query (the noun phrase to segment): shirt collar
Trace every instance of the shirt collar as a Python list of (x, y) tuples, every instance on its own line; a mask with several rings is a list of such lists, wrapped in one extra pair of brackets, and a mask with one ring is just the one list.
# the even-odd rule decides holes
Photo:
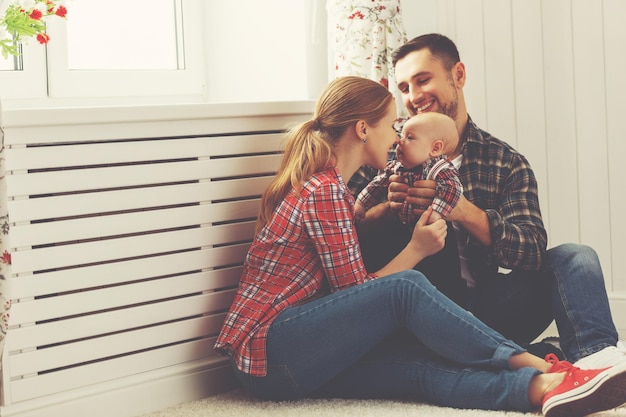
[(461, 139), (463, 143), (461, 151), (461, 155), (464, 153), (468, 143), (472, 142), (477, 143), (481, 143), (484, 141), (483, 136), (480, 130), (477, 126), (468, 114), (468, 122), (462, 135), (461, 134)]

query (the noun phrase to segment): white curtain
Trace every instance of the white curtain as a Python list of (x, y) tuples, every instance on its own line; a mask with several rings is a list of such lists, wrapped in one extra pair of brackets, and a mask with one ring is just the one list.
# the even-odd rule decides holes
[(9, 281), (11, 273), (11, 259), (9, 241), (9, 223), (7, 203), (8, 203), (6, 183), (5, 168), (4, 133), (2, 126), (2, 109), (0, 105), (0, 361), (4, 347), (4, 341), (8, 330), (9, 312), (10, 306)]
[(399, 117), (406, 117), (407, 113), (400, 99), (400, 95), (397, 89), (391, 59), (391, 52), (407, 41), (407, 35), (403, 25), (400, 4), (400, 0), (328, 0), (327, 5), (329, 32), (329, 48), (332, 52), (332, 60), (336, 77), (350, 75), (365, 77), (379, 82), (389, 88), (396, 99)]

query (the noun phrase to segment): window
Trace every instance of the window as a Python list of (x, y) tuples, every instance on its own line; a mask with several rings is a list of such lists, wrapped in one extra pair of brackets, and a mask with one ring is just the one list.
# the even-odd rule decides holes
[[(68, 66), (69, 70), (176, 70), (185, 68), (183, 53), (184, 45), (182, 33), (177, 30), (183, 27), (182, 12), (183, 5), (181, 1), (163, 0), (141, 0), (125, 1), (121, 4), (104, 7), (101, 0), (81, 0), (71, 3), (72, 18), (67, 20), (67, 44)], [(92, 18), (97, 13), (98, 19)]]
[(21, 69), (22, 67), (22, 61), (21, 57), (11, 56), (7, 57), (6, 59), (0, 56), (0, 71), (8, 71), (12, 70)]
[(268, 0), (261, 2), (254, 0), (108, 0), (105, 8), (99, 0), (67, 0), (67, 20), (49, 18), (47, 31), (52, 39), (45, 47), (32, 40), (23, 45), (23, 60), (0, 60), (0, 99), (37, 99), (50, 105), (96, 104), (151, 104), (181, 102), (245, 102), (302, 100), (315, 98), (328, 80), (326, 50), (326, 14), (324, 0)]
[(7, 99), (22, 99), (38, 97), (45, 97), (47, 91), (46, 64), (45, 49), (35, 41), (31, 41), (20, 46), (23, 55), (16, 57), (10, 56), (5, 60), (0, 54), (0, 61), (2, 61), (2, 69), (0, 72), (0, 98), (4, 101)]
[[(76, 9), (69, 9), (67, 24), (59, 19), (50, 20), (49, 33), (53, 40), (48, 45), (49, 96), (53, 98), (100, 97), (143, 97), (179, 95), (199, 98), (204, 95), (205, 76), (202, 55), (202, 0), (132, 0), (108, 0), (105, 8), (97, 0), (81, 0), (68, 4), (68, 8), (73, 5)], [(158, 32), (152, 39), (148, 36), (153, 32)], [(80, 23), (71, 23), (71, 18)]]

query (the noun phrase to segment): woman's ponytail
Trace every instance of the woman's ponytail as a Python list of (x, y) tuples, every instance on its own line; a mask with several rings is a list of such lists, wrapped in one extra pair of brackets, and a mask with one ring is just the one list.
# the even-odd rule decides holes
[(328, 165), (332, 157), (332, 151), (330, 145), (322, 139), (317, 118), (298, 124), (290, 133), (281, 164), (275, 178), (269, 185), (262, 197), (260, 213), (257, 224), (257, 232), (269, 221), (274, 210), (287, 195), (291, 189), (299, 190), (308, 178)]
[(391, 93), (382, 85), (369, 79), (353, 76), (339, 77), (330, 82), (318, 100), (313, 118), (300, 124), (290, 131), (288, 137), (283, 158), (277, 174), (263, 194), (257, 225), (257, 232), (270, 221), (274, 211), (292, 189), (298, 191), (313, 174), (326, 168), (333, 158), (333, 149), (348, 127), (353, 126), (361, 119), (373, 125), (383, 118), (393, 100)]

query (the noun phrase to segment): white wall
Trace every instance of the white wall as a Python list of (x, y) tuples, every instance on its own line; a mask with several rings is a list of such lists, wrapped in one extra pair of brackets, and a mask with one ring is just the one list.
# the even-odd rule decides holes
[[(327, 82), (325, 73), (326, 61), (325, 0), (273, 0), (269, 3), (250, 0), (211, 1), (206, 3), (204, 21), (208, 97), (210, 102), (234, 102), (315, 99)], [(237, 16), (233, 20), (227, 16)]]
[(510, 143), (528, 158), (538, 178), (541, 206), (549, 237), (549, 248), (568, 241), (591, 245), (599, 253), (616, 322), (623, 335), (626, 328), (626, 257), (622, 255), (626, 249), (626, 194), (620, 182), (626, 177), (626, 168), (620, 157), (626, 150), (620, 120), (626, 108), (626, 82), (621, 74), (626, 73), (626, 57), (622, 51), (626, 40), (626, 2), (618, 0), (589, 1), (583, 0), (426, 0), (402, 2), (403, 18), (409, 38), (428, 32), (441, 32), (456, 42), (468, 74), (465, 90), (469, 113), (476, 122), (495, 136)]

